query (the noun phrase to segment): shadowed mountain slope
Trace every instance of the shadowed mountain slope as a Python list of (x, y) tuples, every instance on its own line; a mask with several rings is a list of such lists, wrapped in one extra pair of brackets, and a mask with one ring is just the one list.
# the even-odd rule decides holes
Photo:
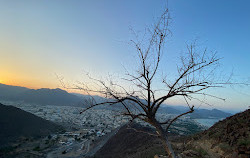
[[(130, 126), (124, 125), (117, 133), (117, 134), (112, 137), (96, 154), (95, 157), (98, 158), (127, 158), (125, 157), (134, 158), (152, 158), (155, 154), (156, 153), (164, 153), (162, 146), (161, 148), (160, 139), (159, 141), (157, 137), (141, 132), (137, 132), (140, 131), (152, 132), (152, 129), (143, 127), (141, 125), (137, 124), (133, 124)], [(137, 131), (133, 130), (136, 129)]]
[(30, 137), (35, 138), (40, 137), (47, 136), (52, 133), (55, 133), (63, 130), (64, 129), (60, 126), (56, 124), (36, 116), (30, 113), (24, 111), (18, 108), (11, 106), (7, 106), (0, 103), (0, 147), (7, 146), (11, 143), (16, 141), (21, 137)]

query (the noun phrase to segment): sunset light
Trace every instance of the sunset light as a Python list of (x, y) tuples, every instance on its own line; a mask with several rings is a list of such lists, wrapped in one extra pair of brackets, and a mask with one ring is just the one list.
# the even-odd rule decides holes
[(224, 157), (249, 157), (250, 137), (249, 124), (250, 108), (250, 0), (209, 0), (205, 1), (197, 0), (0, 0), (0, 157), (43, 157), (54, 158), (58, 157), (71, 158), (108, 158), (112, 157), (121, 158), (155, 158), (165, 157), (174, 158), (205, 157), (209, 158)]
[[(87, 72), (99, 78), (113, 74), (120, 76), (126, 74), (125, 69), (135, 69), (136, 61), (134, 62), (136, 55), (136, 51), (130, 41), (136, 39), (135, 34), (140, 38), (143, 36), (142, 30), (154, 23), (163, 10), (166, 2), (162, 0), (156, 2), (144, 1), (124, 1), (120, 3), (114, 1), (102, 2), (98, 3), (83, 1), (38, 1), (30, 3), (27, 1), (2, 1), (0, 4), (0, 16), (1, 20), (0, 31), (1, 35), (0, 40), (0, 83), (38, 89), (39, 88), (63, 88), (60, 82), (55, 74), (59, 75), (71, 86), (77, 82), (86, 80), (85, 72)], [(169, 1), (170, 14), (172, 18), (170, 28), (172, 35), (168, 36), (166, 48), (165, 46), (163, 59), (170, 59), (167, 66), (160, 65), (160, 71), (169, 73), (170, 80), (174, 78), (176, 66), (179, 62), (179, 55), (186, 51), (186, 44), (192, 41), (196, 40), (200, 48), (198, 49), (206, 48), (210, 51), (217, 52), (218, 57), (224, 58), (221, 61), (221, 71), (227, 76), (232, 73), (232, 81), (239, 82), (243, 82), (248, 81), (250, 75), (248, 70), (250, 57), (248, 52), (250, 46), (248, 43), (250, 23), (248, 16), (249, 11), (246, 5), (230, 1), (224, 1), (231, 4), (225, 6), (223, 2), (218, 2), (214, 1), (204, 2)], [(246, 98), (238, 100), (239, 96), (234, 90), (229, 88), (224, 93), (219, 90), (211, 93), (220, 94), (225, 94), (227, 102), (211, 101), (222, 108), (236, 108), (245, 109), (247, 104)], [(185, 104), (178, 100), (169, 102), (169, 104)], [(224, 78), (222, 76), (216, 76), (216, 78)], [(238, 9), (239, 11), (231, 12)], [(135, 6), (143, 6), (138, 8)]]

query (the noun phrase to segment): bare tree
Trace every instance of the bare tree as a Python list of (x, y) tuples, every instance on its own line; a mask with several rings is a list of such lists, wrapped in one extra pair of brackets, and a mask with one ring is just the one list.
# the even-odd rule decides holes
[[(159, 65), (161, 64), (165, 41), (170, 32), (168, 27), (170, 18), (168, 10), (166, 10), (152, 27), (153, 28), (147, 30), (150, 37), (146, 42), (136, 41), (131, 41), (135, 47), (138, 55), (138, 69), (132, 73), (127, 71), (125, 80), (132, 86), (129, 88), (116, 83), (111, 80), (106, 81), (90, 77), (96, 85), (91, 87), (84, 83), (82, 83), (75, 88), (86, 91), (88, 93), (96, 93), (109, 99), (102, 102), (95, 102), (94, 97), (91, 101), (91, 105), (82, 111), (83, 112), (99, 105), (111, 105), (120, 104), (123, 108), (121, 115), (130, 117), (132, 121), (136, 119), (139, 119), (151, 125), (156, 129), (156, 133), (160, 139), (168, 156), (173, 158), (176, 157), (175, 152), (174, 152), (168, 139), (168, 131), (173, 122), (182, 116), (194, 112), (194, 105), (191, 105), (191, 101), (196, 100), (203, 102), (198, 96), (200, 95), (222, 99), (207, 93), (205, 90), (216, 87), (221, 87), (221, 83), (215, 83), (211, 78), (213, 75), (213, 71), (220, 59), (216, 57), (216, 55), (206, 50), (200, 51), (196, 50), (195, 43), (193, 43), (187, 46), (187, 52), (180, 59), (180, 63), (177, 63), (177, 72), (175, 78), (164, 78), (159, 81)], [(169, 99), (177, 96), (182, 97), (185, 101), (190, 110), (171, 119), (160, 122), (156, 117), (157, 112), (163, 103)], [(159, 82), (163, 85), (160, 88), (157, 86)], [(167, 62), (162, 64), (168, 64)]]

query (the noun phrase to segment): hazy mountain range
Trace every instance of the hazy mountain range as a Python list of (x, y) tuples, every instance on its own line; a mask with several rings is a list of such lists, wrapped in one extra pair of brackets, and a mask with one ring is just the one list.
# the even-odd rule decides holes
[[(69, 93), (66, 91), (58, 88), (56, 89), (40, 88), (42, 89), (31, 89), (23, 87), (6, 85), (4, 84), (0, 84), (0, 100), (9, 101), (19, 101), (19, 102), (35, 104), (42, 105), (53, 105), (76, 106), (87, 106), (88, 102), (88, 100), (92, 97), (98, 102), (102, 102), (106, 99), (99, 96), (93, 96), (84, 95), (76, 93)], [(204, 109), (197, 109), (196, 111), (189, 116), (192, 118), (223, 118), (233, 115), (229, 113), (228, 113), (215, 109), (210, 110)], [(159, 112), (163, 113), (174, 114), (180, 114), (187, 111), (188, 109), (187, 107), (183, 106), (169, 106), (165, 105), (165, 106), (160, 107)], [(117, 110), (121, 109), (121, 105), (117, 105), (113, 106), (102, 106), (97, 108), (103, 108), (113, 110)]]
[(24, 87), (12, 86), (1, 84), (0, 85), (0, 99), (3, 100), (17, 101), (21, 101), (25, 103), (32, 103), (42, 105), (68, 105), (72, 106), (73, 105), (77, 105), (81, 103), (81, 98), (75, 95), (69, 93), (63, 90), (58, 88), (56, 89), (49, 89), (45, 88), (39, 89), (29, 89)]

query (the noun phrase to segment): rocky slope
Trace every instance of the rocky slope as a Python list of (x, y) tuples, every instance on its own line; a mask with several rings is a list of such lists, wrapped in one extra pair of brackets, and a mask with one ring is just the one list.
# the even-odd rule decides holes
[(177, 150), (182, 151), (182, 157), (206, 157), (217, 158), (215, 157), (222, 158), (250, 158), (250, 109), (245, 111), (232, 116), (220, 121), (213, 126), (207, 130), (192, 137), (185, 140), (185, 143), (176, 143)]
[[(97, 158), (150, 158), (154, 157), (155, 153), (164, 153), (163, 148), (162, 150), (160, 142), (157, 137), (144, 133), (145, 132), (152, 132), (150, 128), (146, 128), (141, 126), (138, 124), (133, 124), (129, 126), (126, 125), (124, 126), (99, 150), (94, 157)], [(143, 132), (137, 132), (139, 131), (145, 131)]]

